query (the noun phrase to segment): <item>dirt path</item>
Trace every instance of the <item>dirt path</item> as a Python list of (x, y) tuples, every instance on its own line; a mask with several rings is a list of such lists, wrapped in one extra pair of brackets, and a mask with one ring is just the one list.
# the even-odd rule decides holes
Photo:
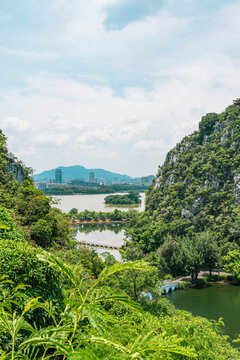
[[(179, 282), (184, 281), (189, 282), (191, 281), (191, 277), (190, 275), (188, 276), (184, 276), (179, 278), (173, 281)], [(221, 271), (212, 271), (212, 275), (223, 275), (227, 276), (232, 274)], [(209, 276), (209, 271), (205, 271), (207, 270), (204, 271), (200, 271), (198, 277), (199, 278), (201, 278)]]

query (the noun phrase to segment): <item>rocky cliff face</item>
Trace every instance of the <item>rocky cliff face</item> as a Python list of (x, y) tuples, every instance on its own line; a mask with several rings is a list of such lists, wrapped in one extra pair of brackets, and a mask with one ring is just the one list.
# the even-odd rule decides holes
[(240, 107), (237, 102), (230, 106), (222, 114), (211, 113), (204, 116), (199, 124), (199, 130), (190, 135), (185, 137), (178, 145), (167, 154), (164, 164), (159, 169), (157, 176), (146, 197), (146, 210), (157, 219), (161, 219), (165, 221), (171, 221), (175, 219), (190, 219), (194, 222), (200, 222), (208, 224), (217, 220), (235, 211), (240, 204)]
[(24, 168), (21, 164), (22, 163), (17, 162), (14, 158), (8, 157), (7, 158), (6, 172), (8, 173), (12, 172), (12, 173), (14, 177), (18, 182), (20, 185), (26, 178), (26, 176)]

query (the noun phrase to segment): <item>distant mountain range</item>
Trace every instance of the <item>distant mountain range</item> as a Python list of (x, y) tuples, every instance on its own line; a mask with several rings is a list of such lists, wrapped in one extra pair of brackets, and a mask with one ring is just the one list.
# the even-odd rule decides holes
[[(94, 172), (94, 177), (102, 181), (127, 181), (132, 179), (130, 176), (112, 172), (102, 169), (88, 169), (84, 167), (79, 165), (74, 165), (76, 166), (69, 166), (67, 167), (61, 166), (57, 168), (62, 170), (62, 174), (63, 182), (66, 178), (75, 179), (82, 179), (86, 181), (90, 180), (89, 179), (89, 174), (90, 172)], [(50, 170), (44, 171), (39, 174), (37, 174), (33, 175), (34, 180), (38, 181), (42, 181), (45, 179), (55, 179), (55, 171), (57, 169), (55, 169)]]

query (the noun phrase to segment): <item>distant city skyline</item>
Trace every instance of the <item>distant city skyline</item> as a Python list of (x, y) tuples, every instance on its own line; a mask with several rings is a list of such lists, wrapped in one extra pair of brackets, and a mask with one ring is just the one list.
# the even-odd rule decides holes
[(48, 0), (36, 1), (0, 0), (0, 127), (8, 139), (9, 149), (28, 166), (39, 172), (57, 167), (78, 164), (91, 168), (102, 168), (134, 177), (157, 173), (158, 166), (162, 164), (167, 152), (184, 136), (197, 129), (200, 118), (208, 112), (220, 112), (240, 95), (239, 85), (240, 73), (240, 0)]

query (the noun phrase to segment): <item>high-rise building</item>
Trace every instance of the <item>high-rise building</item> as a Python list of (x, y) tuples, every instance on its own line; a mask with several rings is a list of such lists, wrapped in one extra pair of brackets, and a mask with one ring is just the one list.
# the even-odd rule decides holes
[(95, 182), (95, 176), (94, 172), (89, 172), (89, 182)]
[(62, 170), (60, 169), (56, 169), (55, 172), (55, 182), (58, 183), (62, 183)]

